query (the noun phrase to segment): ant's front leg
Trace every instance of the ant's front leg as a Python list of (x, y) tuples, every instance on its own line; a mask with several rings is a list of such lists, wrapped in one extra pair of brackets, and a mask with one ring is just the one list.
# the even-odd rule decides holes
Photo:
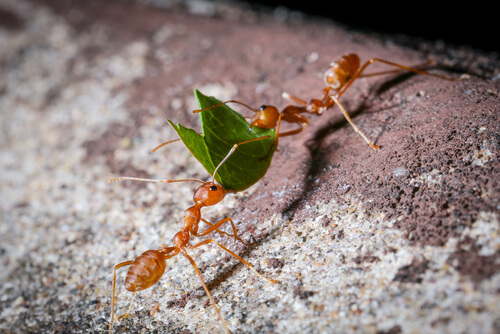
[(331, 104), (328, 98), (328, 93), (329, 89), (325, 87), (324, 92), (325, 92), (322, 100), (312, 99), (308, 102), (301, 99), (286, 92), (282, 92), (282, 97), (298, 104), (302, 106), (305, 111), (309, 113), (320, 115), (331, 106)]

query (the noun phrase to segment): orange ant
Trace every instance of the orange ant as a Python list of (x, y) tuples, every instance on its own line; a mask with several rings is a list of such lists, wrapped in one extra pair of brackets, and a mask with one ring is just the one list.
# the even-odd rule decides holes
[[(253, 126), (269, 129), (276, 128), (276, 134), (275, 145), (279, 137), (297, 134), (307, 127), (309, 120), (301, 113), (307, 113), (320, 115), (326, 110), (336, 105), (338, 105), (343, 115), (356, 132), (374, 149), (377, 150), (381, 147), (372, 143), (366, 136), (354, 123), (340, 102), (339, 99), (342, 95), (352, 84), (358, 78), (399, 72), (404, 70), (420, 74), (432, 76), (451, 81), (460, 80), (469, 76), (466, 74), (457, 79), (447, 77), (377, 58), (373, 58), (365, 62), (360, 68), (360, 60), (358, 54), (348, 54), (343, 56), (331, 63), (329, 68), (324, 75), (324, 79), (326, 86), (323, 90), (323, 95), (322, 99), (312, 99), (308, 102), (284, 92), (283, 97), (301, 105), (299, 106), (288, 105), (280, 113), (275, 106), (264, 105), (257, 109), (252, 108), (241, 102), (235, 100), (231, 100), (206, 108), (192, 111), (196, 113), (228, 103), (237, 103), (256, 113), (250, 126), (250, 132)], [(399, 69), (361, 75), (363, 71), (374, 62), (378, 62), (399, 68)], [(280, 124), (282, 120), (291, 123), (296, 123), (302, 125), (298, 129), (283, 133), (279, 133)], [(332, 89), (337, 94), (329, 94)]]
[[(234, 144), (231, 150), (215, 169), (211, 181), (207, 182), (195, 179), (169, 180), (159, 180), (128, 177), (113, 178), (110, 182), (122, 180), (131, 180), (167, 183), (189, 181), (195, 181), (203, 184), (195, 190), (193, 197), (195, 205), (187, 209), (184, 214), (184, 226), (174, 237), (174, 247), (162, 247), (156, 250), (149, 250), (141, 254), (135, 259), (116, 264), (114, 268), (112, 291), (111, 315), (109, 333), (111, 334), (114, 320), (116, 277), (116, 272), (119, 268), (130, 265), (125, 281), (125, 289), (133, 293), (128, 310), (124, 315), (119, 315), (120, 320), (128, 315), (136, 292), (146, 289), (158, 282), (163, 275), (166, 268), (166, 261), (180, 253), (190, 262), (201, 281), (204, 289), (224, 326), (225, 330), (230, 333), (229, 329), (218, 308), (195, 262), (185, 249), (194, 249), (210, 243), (216, 245), (243, 263), (260, 277), (272, 283), (277, 283), (278, 281), (264, 277), (249, 263), (227, 248), (213, 239), (204, 240), (194, 245), (190, 244), (191, 236), (200, 237), (205, 236), (215, 231), (222, 235), (233, 237), (237, 241), (247, 245), (237, 234), (237, 230), (231, 218), (228, 217), (214, 224), (209, 222), (201, 217), (201, 211), (203, 207), (216, 205), (223, 200), (226, 194), (232, 192), (225, 189), (217, 183), (215, 177), (219, 169), (241, 144), (270, 137), (265, 136)], [(234, 234), (232, 235), (218, 229), (226, 222), (230, 222)], [(198, 232), (200, 220), (210, 226), (204, 232)]]

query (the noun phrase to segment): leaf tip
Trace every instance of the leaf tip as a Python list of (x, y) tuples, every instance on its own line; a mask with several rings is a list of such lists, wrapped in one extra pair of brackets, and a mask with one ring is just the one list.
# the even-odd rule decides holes
[(194, 90), (194, 94), (197, 100), (201, 100), (199, 99), (205, 97), (205, 95), (199, 91), (199, 90), (195, 88)]
[(167, 121), (174, 130), (177, 131), (180, 129), (181, 125), (182, 124), (178, 123), (176, 124), (171, 121), (172, 120), (167, 119)]

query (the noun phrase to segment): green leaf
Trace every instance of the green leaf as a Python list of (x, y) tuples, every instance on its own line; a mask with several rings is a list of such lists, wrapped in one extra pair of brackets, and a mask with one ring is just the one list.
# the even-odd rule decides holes
[[(217, 181), (227, 190), (241, 191), (251, 186), (263, 177), (271, 163), (273, 154), (276, 147), (273, 146), (275, 135), (274, 129), (263, 129), (255, 127), (249, 132), (250, 125), (243, 116), (233, 110), (226, 105), (222, 105), (202, 112), (200, 114), (203, 135), (199, 135), (195, 130), (186, 128), (179, 124), (175, 125), (169, 120), (169, 122), (190, 151), (208, 171), (212, 175), (218, 165), (227, 155), (233, 145), (251, 139), (270, 136), (264, 139), (242, 144), (220, 168), (216, 176)], [(195, 89), (195, 94), (201, 110), (222, 102), (213, 97), (207, 97)]]
[(180, 124), (174, 125), (173, 121), (167, 120), (172, 127), (176, 131), (183, 142), (190, 151), (202, 164), (209, 172), (212, 171), (211, 176), (216, 166), (214, 166), (210, 157), (204, 138), (198, 134), (195, 130), (185, 127)]

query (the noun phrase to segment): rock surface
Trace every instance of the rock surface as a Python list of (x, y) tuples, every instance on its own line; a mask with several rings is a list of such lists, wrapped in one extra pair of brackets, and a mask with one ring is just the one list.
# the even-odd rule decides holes
[[(76, 333), (103, 332), (108, 329), (113, 265), (170, 242), (182, 225), (183, 211), (192, 204), (193, 183), (163, 185), (127, 182), (108, 184), (108, 180), (117, 176), (165, 178), (208, 178), (207, 173), (179, 142), (153, 154), (150, 149), (176, 136), (166, 123), (167, 117), (187, 126), (199, 127), (193, 95), (194, 88), (223, 100), (234, 98), (256, 107), (266, 103), (284, 107), (283, 90), (306, 100), (322, 96), (322, 75), (332, 60), (345, 53), (358, 53), (363, 60), (376, 57), (404, 64), (421, 64), (431, 57), (437, 60), (438, 72), (454, 78), (467, 71), (471, 79), (451, 82), (421, 75), (396, 74), (359, 79), (341, 99), (358, 126), (383, 149), (371, 151), (335, 108), (310, 119), (310, 126), (297, 136), (283, 138), (267, 176), (249, 190), (227, 197), (221, 204), (202, 213), (211, 222), (232, 216), (244, 240), (258, 241), (246, 248), (226, 238), (221, 240), (267, 276), (281, 281), (273, 286), (219, 250), (208, 246), (192, 252), (231, 330), (236, 333), (496, 333), (500, 331), (499, 139), (499, 57), (463, 48), (451, 49), (424, 45), (419, 52), (340, 28), (331, 22), (309, 20), (296, 16), (268, 16), (234, 6), (192, 1), (189, 5), (161, 8), (125, 2), (54, 2), (0, 1), (0, 195), (0, 261), (0, 331), (7, 333)], [(160, 283), (136, 296), (130, 317), (115, 324), (115, 332), (210, 333), (224, 330), (190, 265), (183, 257), (172, 258)], [(130, 294), (123, 287), (124, 269), (118, 282), (118, 313), (125, 312)]]

